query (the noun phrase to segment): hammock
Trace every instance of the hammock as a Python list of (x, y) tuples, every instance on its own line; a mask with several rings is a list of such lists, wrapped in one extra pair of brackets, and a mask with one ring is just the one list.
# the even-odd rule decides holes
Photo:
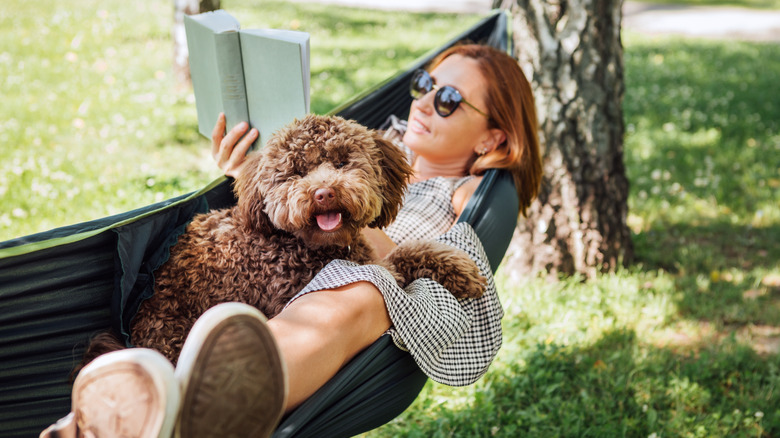
[[(112, 328), (126, 336), (130, 321), (141, 301), (152, 292), (153, 271), (168, 258), (168, 250), (194, 214), (234, 205), (235, 201), (228, 178), (220, 178), (202, 190), (122, 214), (23, 237), (0, 243), (0, 436), (33, 437), (70, 411), (70, 392), (69, 373), (78, 362), (91, 335)], [(427, 380), (409, 354), (394, 346), (389, 336), (384, 336), (362, 352), (301, 406), (282, 420), (274, 437), (352, 436), (385, 424), (405, 410), (414, 400)], [(406, 118), (411, 101), (407, 88), (412, 71), (425, 65), (438, 53), (458, 41), (465, 39), (509, 50), (508, 17), (506, 12), (494, 12), (456, 38), (417, 61), (414, 65), (333, 112), (376, 129), (392, 114)], [(505, 172), (492, 170), (487, 173), (460, 219), (471, 224), (482, 242), (494, 273), (507, 248), (518, 216), (518, 202), (511, 176)]]

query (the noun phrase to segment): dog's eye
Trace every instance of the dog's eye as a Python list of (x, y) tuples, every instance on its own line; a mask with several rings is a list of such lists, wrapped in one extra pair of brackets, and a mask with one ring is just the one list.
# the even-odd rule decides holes
[(346, 161), (343, 161), (335, 163), (334, 167), (337, 169), (341, 169), (342, 168), (348, 164)]

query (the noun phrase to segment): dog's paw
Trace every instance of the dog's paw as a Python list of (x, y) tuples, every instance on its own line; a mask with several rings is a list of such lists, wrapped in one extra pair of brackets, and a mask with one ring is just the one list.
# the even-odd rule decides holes
[(394, 267), (396, 272), (403, 280), (398, 282), (401, 288), (420, 278), (429, 278), (439, 283), (457, 298), (480, 298), (486, 289), (486, 280), (481, 274), (475, 262), (469, 258), (465, 252), (442, 243), (431, 241), (415, 241), (402, 244), (395, 248), (387, 257), (386, 261)]

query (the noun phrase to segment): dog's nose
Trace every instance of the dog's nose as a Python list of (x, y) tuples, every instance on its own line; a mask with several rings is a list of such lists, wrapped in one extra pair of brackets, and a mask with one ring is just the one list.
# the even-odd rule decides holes
[(322, 204), (327, 205), (335, 199), (335, 192), (332, 188), (328, 187), (326, 188), (320, 188), (316, 190), (314, 194), (314, 198), (316, 202)]

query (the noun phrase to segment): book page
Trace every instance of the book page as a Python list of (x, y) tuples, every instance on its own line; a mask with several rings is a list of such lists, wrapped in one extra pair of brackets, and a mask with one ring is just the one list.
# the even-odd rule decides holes
[(239, 24), (232, 16), (224, 11), (217, 11), (184, 17), (189, 56), (190, 73), (195, 94), (199, 133), (210, 138), (220, 112), (225, 112), (228, 129), (240, 122), (248, 120), (248, 112), (244, 84), (239, 35)]
[(253, 29), (240, 31), (242, 57), (244, 64), (244, 72), (249, 110), (250, 123), (260, 131), (260, 145), (264, 144), (275, 131), (297, 118), (301, 118), (309, 112), (310, 79), (309, 62), (309, 35), (303, 32), (276, 30), (257, 30)]

